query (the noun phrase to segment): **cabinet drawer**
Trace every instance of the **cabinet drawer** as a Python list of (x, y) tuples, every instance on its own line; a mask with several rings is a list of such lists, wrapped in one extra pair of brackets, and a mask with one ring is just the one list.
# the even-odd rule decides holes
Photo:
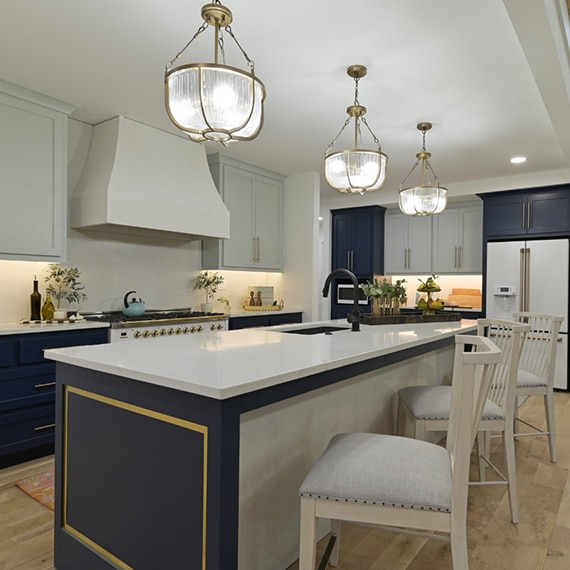
[(45, 406), (39, 406), (21, 411), (10, 413), (0, 415), (0, 455), (3, 455), (46, 444), (53, 443), (55, 431), (55, 405), (47, 405)]
[(269, 325), (271, 326), (284, 324), (297, 323), (302, 323), (302, 313), (285, 313), (287, 314), (275, 315), (269, 315)]
[(247, 328), (262, 327), (269, 326), (269, 320), (267, 315), (259, 315), (261, 316), (241, 317), (230, 317), (229, 322), (229, 330), (235, 330)]
[(12, 366), (16, 364), (17, 356), (17, 342), (14, 340), (0, 340), (0, 367), (7, 367)]
[(0, 412), (41, 404), (53, 403), (55, 390), (55, 379), (54, 366), (35, 366), (33, 371), (27, 369), (23, 370), (19, 369), (15, 370), (0, 381)]
[(55, 333), (27, 335), (27, 337), (19, 339), (19, 364), (28, 364), (44, 362), (43, 351), (45, 349), (58, 348), (91, 344), (98, 344), (107, 342), (107, 329), (97, 329), (95, 330), (79, 331), (71, 333)]

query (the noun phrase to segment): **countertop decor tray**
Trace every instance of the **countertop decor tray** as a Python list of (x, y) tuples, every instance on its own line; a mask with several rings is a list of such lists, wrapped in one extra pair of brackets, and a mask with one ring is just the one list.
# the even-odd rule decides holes
[(461, 314), (453, 312), (449, 313), (441, 313), (423, 314), (415, 314), (407, 315), (402, 313), (394, 315), (382, 315), (362, 314), (360, 320), (362, 324), (370, 325), (393, 324), (422, 323), (461, 321)]
[(245, 305), (244, 304), (243, 309), (247, 311), (278, 311), (283, 309), (283, 306), (275, 305), (252, 306)]

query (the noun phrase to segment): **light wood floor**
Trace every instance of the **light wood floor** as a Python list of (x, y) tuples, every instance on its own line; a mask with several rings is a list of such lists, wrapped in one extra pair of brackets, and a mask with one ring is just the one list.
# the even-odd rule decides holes
[[(546, 438), (522, 438), (517, 444), (517, 465), (520, 507), (520, 524), (510, 524), (510, 514), (505, 486), (475, 487), (470, 488), (468, 527), (470, 570), (568, 570), (570, 566), (570, 481), (568, 474), (570, 467), (570, 393), (555, 393), (559, 460), (556, 464), (550, 464)], [(44, 471), (53, 466), (53, 456), (0, 471), (0, 570), (53, 570), (53, 512), (27, 496), (14, 485), (15, 481), (31, 474)], [(346, 524), (343, 529), (339, 570), (452, 570), (449, 544)], [(541, 398), (531, 398), (522, 408), (522, 416), (541, 425), (543, 416)], [(499, 465), (502, 452), (498, 446), (494, 461)], [(326, 545), (323, 540), (319, 547), (319, 556)], [(298, 565), (294, 564), (287, 570), (298, 570)]]

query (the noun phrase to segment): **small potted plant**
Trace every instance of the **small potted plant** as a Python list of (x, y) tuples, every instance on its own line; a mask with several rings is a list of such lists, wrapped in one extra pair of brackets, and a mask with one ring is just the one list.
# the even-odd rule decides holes
[(372, 303), (372, 315), (378, 315), (387, 313), (387, 309), (388, 301), (391, 295), (392, 285), (385, 279), (380, 282), (376, 277), (373, 282), (368, 281), (361, 284), (362, 291), (363, 291), (367, 298), (371, 299)]
[(212, 308), (212, 301), (217, 290), (224, 281), (224, 277), (217, 272), (202, 271), (194, 280), (194, 288), (198, 290), (204, 290), (206, 302), (201, 304), (201, 308), (203, 312), (211, 312)]
[(399, 313), (400, 305), (406, 304), (407, 298), (407, 290), (403, 283), (406, 283), (406, 279), (398, 279), (392, 287), (393, 305), (393, 309), (394, 313)]
[(84, 288), (80, 281), (80, 271), (75, 267), (63, 267), (56, 263), (48, 265), (48, 274), (45, 278), (45, 282), (47, 283), (46, 294), (54, 300), (56, 304), (54, 317), (57, 319), (67, 317), (67, 310), (61, 308), (62, 301), (70, 305), (74, 303), (79, 303), (87, 298), (86, 294), (83, 292)]
[(395, 284), (391, 284), (385, 279), (380, 282), (375, 278), (373, 282), (368, 281), (361, 284), (362, 290), (367, 297), (372, 300), (372, 315), (389, 315), (399, 313), (400, 304), (405, 302), (406, 298), (406, 290), (403, 284), (407, 281), (405, 279), (397, 280)]

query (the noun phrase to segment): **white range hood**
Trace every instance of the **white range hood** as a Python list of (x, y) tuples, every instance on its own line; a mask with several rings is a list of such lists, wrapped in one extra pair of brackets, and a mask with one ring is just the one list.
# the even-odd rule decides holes
[(71, 228), (98, 230), (139, 235), (161, 235), (180, 239), (229, 238), (229, 213), (213, 182), (203, 146), (189, 140), (122, 117), (116, 117), (94, 127), (91, 145), (84, 170), (70, 201)]

